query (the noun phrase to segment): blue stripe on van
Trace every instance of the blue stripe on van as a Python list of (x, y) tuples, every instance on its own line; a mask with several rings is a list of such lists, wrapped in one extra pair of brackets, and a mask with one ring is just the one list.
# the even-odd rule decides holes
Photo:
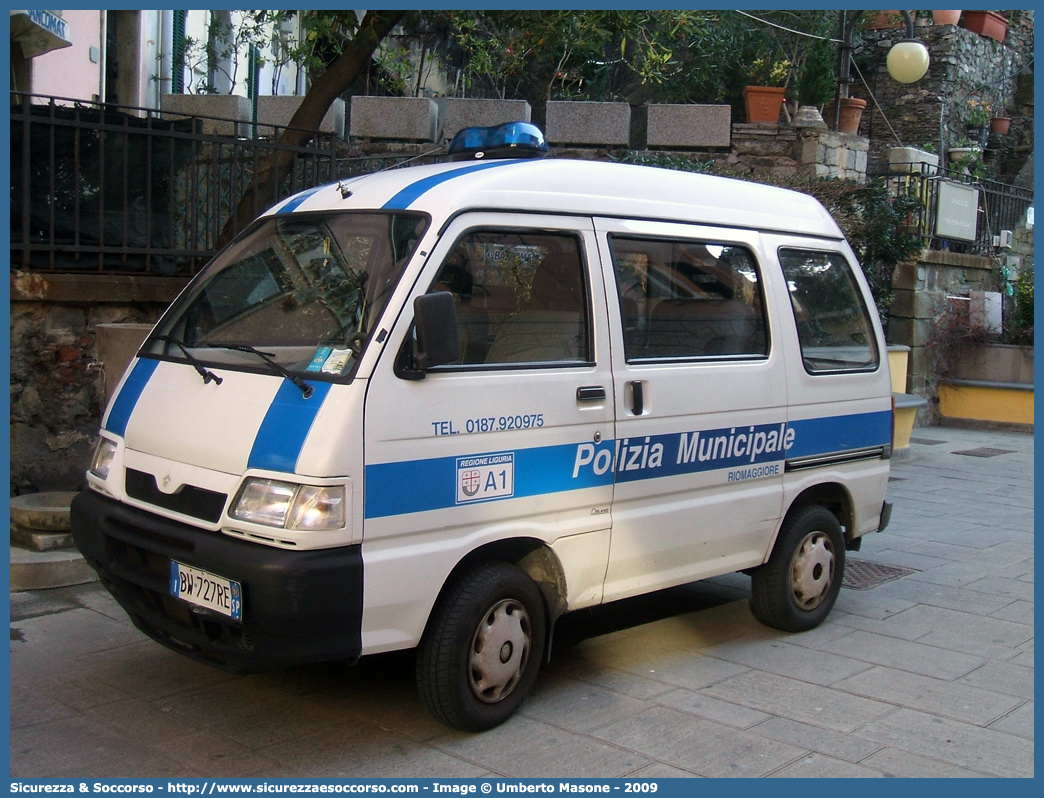
[(330, 382), (307, 382), (315, 391), (309, 399), (304, 398), (301, 389), (288, 380), (284, 380), (272, 401), (255, 438), (248, 460), (248, 468), (254, 468), (293, 473), (302, 448), (313, 423), (331, 387)]
[[(692, 431), (603, 442), (597, 446), (586, 442), (517, 450), (507, 453), (513, 457), (514, 489), (511, 496), (498, 496), (487, 501), (537, 496), (610, 484), (720, 470), (756, 471), (765, 476), (782, 476), (785, 459), (836, 453), (887, 445), (891, 439), (891, 410), (770, 424)], [(450, 457), (366, 465), (365, 472), (365, 518), (376, 518), (448, 508), (457, 505), (458, 483), (463, 473), (458, 461), (481, 457), (478, 453), (463, 452)]]
[(796, 430), (794, 444), (787, 452), (788, 459), (850, 451), (888, 444), (892, 433), (892, 415), (891, 410), (788, 422), (788, 428)]
[(291, 213), (301, 205), (315, 194), (325, 188), (325, 186), (321, 186), (303, 191), (291, 197), (281, 206), (274, 212), (278, 214)]
[[(459, 456), (368, 465), (365, 470), (365, 517), (374, 518), (453, 507), (456, 503)], [(596, 476), (592, 469), (586, 469), (573, 480), (572, 475), (578, 445), (574, 443), (514, 451), (514, 490), (511, 498), (523, 498), (612, 484), (611, 470)], [(611, 451), (612, 442), (603, 442), (598, 448)]]
[(437, 174), (412, 183), (390, 198), (382, 207), (386, 209), (402, 210), (407, 208), (423, 194), (442, 183), (457, 177), (490, 168), (501, 166), (518, 162), (517, 158), (477, 163)]
[(104, 426), (105, 430), (121, 437), (125, 436), (127, 426), (132, 413), (147, 384), (158, 366), (160, 361), (153, 359), (147, 359), (139, 358), (124, 383), (110, 410)]

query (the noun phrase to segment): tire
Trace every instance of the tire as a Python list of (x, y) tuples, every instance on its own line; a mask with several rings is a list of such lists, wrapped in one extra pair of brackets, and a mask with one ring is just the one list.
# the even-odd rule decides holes
[(535, 682), (543, 653), (546, 630), (546, 615), (543, 597), (538, 587), (521, 568), (506, 563), (494, 562), (482, 565), (462, 575), (437, 606), (418, 649), (416, 665), (418, 689), (423, 702), (434, 717), (445, 725), (464, 731), (482, 731), (501, 724), (512, 716)]
[(765, 625), (787, 632), (802, 632), (818, 626), (829, 614), (840, 591), (845, 566), (845, 544), (840, 524), (835, 515), (824, 507), (814, 505), (799, 509), (785, 520), (769, 560), (752, 574), (752, 594), (749, 605), (755, 618)]

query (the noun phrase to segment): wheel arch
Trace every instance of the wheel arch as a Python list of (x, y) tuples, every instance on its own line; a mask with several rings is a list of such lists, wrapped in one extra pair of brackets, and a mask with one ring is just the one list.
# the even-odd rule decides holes
[(838, 482), (826, 482), (806, 487), (792, 501), (781, 519), (780, 528), (790, 516), (804, 508), (813, 505), (823, 506), (834, 514), (841, 526), (846, 541), (852, 540), (852, 534), (855, 526), (854, 509), (854, 503), (850, 492), (844, 485)]
[(448, 574), (440, 590), (428, 619), (429, 624), (434, 610), (463, 573), (486, 562), (500, 561), (515, 565), (525, 572), (536, 584), (544, 598), (549, 629), (566, 608), (566, 582), (564, 569), (558, 557), (546, 543), (536, 538), (520, 537), (489, 542), (467, 553)]

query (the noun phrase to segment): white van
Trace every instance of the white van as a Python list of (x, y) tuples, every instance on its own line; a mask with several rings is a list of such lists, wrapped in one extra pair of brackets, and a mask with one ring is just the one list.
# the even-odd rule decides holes
[(746, 182), (639, 166), (525, 157), (547, 151), (538, 129), (517, 123), (458, 134), (453, 162), (374, 173), (301, 193), (273, 207), (213, 260), (174, 302), (137, 353), (104, 417), (85, 492), (73, 504), (74, 541), (137, 626), (161, 644), (218, 667), (240, 671), (417, 648), (417, 684), (436, 718), (465, 731), (487, 729), (510, 717), (533, 684), (557, 619), (567, 612), (742, 569), (752, 575), (751, 609), (759, 621), (790, 632), (813, 628), (828, 614), (840, 589), (847, 550), (889, 522), (885, 498), (892, 444), (891, 390), (881, 326), (857, 261), (829, 213), (810, 196)]

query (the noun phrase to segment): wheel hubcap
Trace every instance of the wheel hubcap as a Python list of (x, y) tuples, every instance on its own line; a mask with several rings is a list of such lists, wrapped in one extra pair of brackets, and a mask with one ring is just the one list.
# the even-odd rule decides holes
[(476, 697), (486, 703), (495, 703), (507, 697), (517, 685), (528, 661), (532, 634), (530, 620), (523, 606), (515, 600), (506, 599), (491, 607), (481, 620), (473, 638), (469, 663), (469, 683)]
[(793, 558), (790, 577), (792, 595), (797, 606), (804, 610), (812, 610), (819, 606), (828, 594), (834, 578), (834, 553), (828, 536), (821, 532), (812, 532), (803, 539)]

